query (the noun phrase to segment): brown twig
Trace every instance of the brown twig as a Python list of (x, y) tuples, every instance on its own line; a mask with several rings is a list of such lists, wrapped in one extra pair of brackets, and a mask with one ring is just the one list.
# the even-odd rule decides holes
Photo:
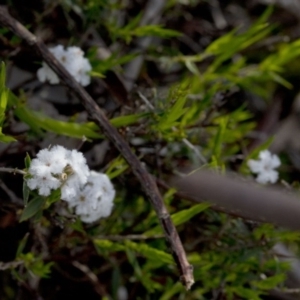
[(100, 283), (96, 274), (92, 272), (92, 271), (88, 266), (81, 263), (77, 261), (73, 261), (72, 264), (75, 267), (84, 273), (85, 275), (94, 287), (95, 290), (98, 295), (102, 297), (106, 296), (106, 294), (105, 290)]
[(0, 167), (0, 172), (4, 172), (16, 174), (26, 175), (27, 173), (25, 171), (14, 168)]
[(298, 196), (287, 191), (274, 188), (262, 187), (252, 182), (226, 176), (222, 176), (208, 171), (198, 171), (184, 178), (174, 180), (174, 185), (177, 187), (184, 198), (192, 199), (197, 202), (207, 201), (226, 213), (230, 213), (243, 218), (266, 223), (272, 223), (293, 230), (300, 230), (300, 202)]
[(10, 189), (8, 187), (0, 178), (0, 187), (8, 196), (11, 202), (18, 205), (24, 205), (24, 202), (21, 198), (17, 197), (17, 195)]
[(0, 269), (1, 271), (4, 270), (17, 268), (18, 266), (23, 264), (26, 263), (22, 260), (17, 260), (19, 261), (4, 262), (0, 262)]
[(155, 239), (159, 239), (164, 237), (162, 234), (152, 235), (149, 236), (141, 234), (133, 234), (129, 235), (99, 235), (94, 238), (107, 240), (114, 241), (118, 241), (135, 240), (142, 240)]
[(23, 39), (39, 53), (43, 59), (73, 92), (78, 96), (90, 117), (102, 130), (105, 135), (115, 146), (131, 167), (135, 175), (139, 180), (144, 190), (156, 212), (163, 228), (168, 242), (171, 248), (173, 257), (179, 269), (181, 276), (181, 280), (188, 290), (194, 282), (192, 267), (188, 262), (185, 252), (177, 231), (164, 204), (155, 182), (149, 173), (145, 170), (136, 156), (132, 152), (129, 146), (114, 127), (110, 123), (105, 115), (86, 91), (82, 87), (67, 71), (50, 52), (44, 43), (29, 31), (19, 22), (10, 16), (5, 6), (0, 6), (0, 24), (5, 27), (10, 29), (13, 33)]
[[(244, 217), (243, 214), (239, 213), (236, 209), (227, 209), (223, 206), (218, 205), (210, 203), (211, 202), (207, 199), (202, 198), (198, 196), (188, 194), (180, 191), (177, 191), (172, 195), (176, 198), (187, 200), (187, 201), (195, 203), (202, 203), (207, 202), (205, 203), (209, 203), (212, 205), (208, 208), (215, 210), (215, 211), (225, 213), (233, 217), (242, 218), (246, 220), (253, 221), (252, 219)], [(158, 178), (155, 178), (157, 185), (164, 190), (168, 190), (175, 187), (171, 186), (164, 181)]]

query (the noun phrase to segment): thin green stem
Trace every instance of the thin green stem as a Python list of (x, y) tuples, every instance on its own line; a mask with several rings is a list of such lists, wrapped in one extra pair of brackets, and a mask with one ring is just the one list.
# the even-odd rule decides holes
[(28, 173), (24, 171), (16, 168), (12, 168), (0, 167), (0, 172), (4, 172), (18, 174), (25, 175)]

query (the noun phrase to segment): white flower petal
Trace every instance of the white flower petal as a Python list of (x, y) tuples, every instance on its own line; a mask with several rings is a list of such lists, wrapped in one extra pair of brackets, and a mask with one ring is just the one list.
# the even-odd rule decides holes
[(255, 173), (259, 173), (262, 172), (263, 168), (263, 166), (260, 161), (258, 161), (250, 159), (247, 163), (251, 171), (251, 172)]
[(107, 175), (97, 172), (91, 171), (86, 184), (82, 190), (81, 194), (85, 200), (85, 201), (76, 204), (76, 214), (78, 214), (83, 222), (90, 223), (96, 221), (101, 218), (106, 217), (110, 215), (113, 207), (113, 202), (115, 195), (115, 191), (111, 182)]
[(275, 183), (278, 179), (279, 176), (277, 171), (273, 170), (278, 167), (279, 167), (281, 163), (279, 157), (276, 155), (267, 150), (264, 150), (259, 153), (259, 160), (249, 160), (247, 164), (252, 172), (258, 174), (256, 181), (262, 184), (265, 184), (269, 182), (271, 183)]
[(35, 178), (31, 178), (27, 180), (27, 185), (29, 188), (29, 189), (33, 190), (37, 188), (38, 186), (38, 180)]
[[(61, 62), (66, 69), (74, 78), (77, 81), (84, 86), (88, 85), (90, 82), (90, 77), (88, 73), (92, 68), (87, 58), (84, 57), (84, 52), (80, 48), (75, 46), (69, 47), (65, 50), (62, 45), (58, 45), (54, 47), (49, 48), (50, 52), (55, 56), (57, 60)], [(43, 62), (42, 67), (37, 71), (37, 75), (38, 79), (42, 82), (48, 81), (52, 84), (56, 84), (59, 83), (59, 78), (45, 62)]]
[(47, 186), (42, 186), (38, 189), (39, 191), (39, 195), (45, 196), (49, 196), (51, 192), (51, 189)]
[(269, 182), (271, 183), (275, 183), (278, 179), (278, 172), (273, 170), (270, 170), (270, 171), (262, 173), (260, 173), (256, 179), (256, 181), (260, 183), (265, 184)]

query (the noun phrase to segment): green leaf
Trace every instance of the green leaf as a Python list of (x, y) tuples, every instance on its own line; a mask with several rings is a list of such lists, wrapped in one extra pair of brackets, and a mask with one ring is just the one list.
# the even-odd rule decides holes
[(134, 274), (139, 281), (143, 284), (148, 291), (149, 293), (154, 292), (155, 289), (160, 289), (161, 286), (157, 283), (153, 282), (151, 279), (151, 273), (146, 270), (143, 270), (140, 265), (135, 253), (131, 250), (128, 248), (125, 249), (125, 250), (128, 260), (133, 268), (134, 270)]
[(19, 259), (24, 261), (24, 265), (27, 270), (31, 273), (35, 274), (37, 276), (42, 278), (46, 278), (49, 277), (53, 263), (54, 262), (44, 263), (44, 262), (41, 256), (36, 254), (37, 253), (30, 252), (26, 253), (21, 253), (19, 257)]
[[(281, 76), (274, 72), (271, 72), (269, 73), (271, 78), (276, 82), (280, 84), (288, 89), (292, 89), (293, 87), (293, 85), (286, 80)], [(299, 54), (300, 56), (300, 53)]]
[(15, 109), (15, 114), (24, 122), (30, 126), (33, 130), (39, 131), (42, 129), (61, 135), (65, 135), (71, 137), (82, 139), (82, 137), (93, 138), (101, 138), (102, 135), (91, 129), (85, 124), (80, 124), (72, 122), (66, 122), (53, 119), (46, 116), (41, 113), (31, 110), (24, 106), (20, 106)]
[(85, 234), (85, 231), (81, 221), (80, 218), (78, 218), (74, 221), (76, 222), (74, 222), (69, 225), (72, 229), (81, 233)]
[(111, 35), (112, 39), (115, 40), (118, 38), (122, 38), (123, 39), (128, 43), (129, 43), (134, 35), (133, 31), (138, 26), (142, 16), (142, 14), (138, 14), (135, 18), (131, 19), (130, 21), (127, 25), (123, 27), (119, 27), (115, 24), (117, 24), (117, 21), (106, 24), (106, 26)]
[(175, 37), (182, 35), (180, 32), (174, 30), (163, 28), (163, 25), (157, 24), (143, 25), (139, 24), (143, 14), (139, 14), (129, 22), (125, 27), (119, 27), (115, 24), (118, 22), (106, 24), (106, 26), (111, 35), (114, 40), (118, 38), (124, 39), (126, 43), (130, 43), (133, 37), (157, 36), (162, 38), (166, 38)]
[(211, 43), (210, 44), (206, 49), (205, 52), (211, 54), (216, 55), (222, 53), (222, 51), (224, 51), (232, 41), (237, 30), (238, 29), (235, 29), (230, 32), (222, 36)]
[(160, 298), (160, 300), (168, 300), (173, 299), (177, 299), (179, 298), (174, 295), (180, 292), (184, 292), (185, 289), (184, 288), (182, 284), (183, 283), (177, 282), (173, 284), (172, 284), (170, 288), (166, 289), (164, 289), (164, 293), (163, 294)]
[(104, 252), (113, 252), (124, 251), (125, 249), (124, 245), (120, 242), (121, 243), (115, 243), (109, 240), (99, 239), (94, 239), (94, 243), (96, 247), (97, 251), (99, 251), (101, 254), (104, 250)]
[(94, 131), (89, 127), (88, 123), (84, 124), (80, 124), (72, 122), (66, 122), (57, 120), (50, 118), (39, 112), (34, 111), (30, 109), (11, 92), (9, 92), (9, 105), (14, 107), (14, 114), (22, 121), (31, 127), (35, 131), (41, 133), (42, 129), (59, 134), (82, 139), (83, 136), (90, 138), (99, 138), (103, 135), (95, 131), (99, 130), (98, 126)]
[(7, 89), (5, 84), (6, 78), (6, 71), (4, 62), (1, 63), (0, 80), (0, 125), (2, 126), (4, 120), (8, 97), (8, 89)]
[(223, 138), (226, 131), (228, 120), (229, 120), (227, 116), (226, 116), (220, 120), (220, 122), (218, 130), (213, 143), (213, 147), (212, 156), (215, 157), (216, 160), (219, 161), (221, 156), (223, 144)]
[(16, 141), (13, 137), (4, 135), (2, 132), (2, 127), (5, 117), (5, 113), (7, 105), (8, 99), (8, 95), (9, 91), (6, 87), (5, 83), (6, 79), (6, 71), (4, 62), (1, 62), (0, 79), (0, 142), (6, 143), (10, 143), (11, 142)]
[(4, 119), (5, 115), (5, 111), (7, 103), (7, 98), (8, 98), (7, 94), (8, 94), (6, 89), (4, 88), (0, 90), (0, 123), (2, 126)]
[(245, 288), (241, 286), (237, 286), (235, 287), (231, 287), (227, 290), (231, 289), (230, 290), (233, 292), (244, 299), (259, 300), (261, 300), (260, 295), (261, 293), (259, 291), (250, 289), (251, 288)]
[(214, 61), (210, 65), (206, 71), (204, 75), (205, 76), (212, 74), (214, 74), (225, 61), (232, 58), (236, 52), (237, 53), (262, 39), (266, 36), (273, 30), (273, 26), (269, 26), (266, 22), (266, 20), (269, 16), (272, 10), (271, 9), (267, 9), (261, 18), (249, 29), (247, 31), (240, 34), (236, 34), (237, 29), (234, 30), (224, 35), (210, 44), (204, 52), (208, 55), (215, 55), (216, 57)]
[(126, 248), (128, 248), (139, 253), (143, 256), (151, 260), (158, 261), (168, 264), (175, 264), (175, 263), (171, 255), (167, 253), (152, 247), (144, 243), (136, 243), (128, 240), (124, 242)]
[(90, 73), (92, 76), (96, 76), (101, 78), (105, 77), (105, 73), (110, 70), (113, 70), (115, 67), (120, 66), (129, 62), (139, 55), (137, 54), (139, 53), (132, 53), (118, 57), (118, 54), (116, 53), (111, 54), (107, 59), (101, 60), (97, 57), (97, 51), (95, 51), (91, 50), (90, 57), (90, 61), (93, 67), (93, 71)]
[(61, 189), (59, 188), (57, 189), (52, 191), (50, 195), (47, 198), (47, 208), (53, 203), (54, 203), (60, 200), (61, 198)]
[(169, 112), (166, 118), (164, 123), (169, 124), (170, 124), (177, 120), (183, 115), (185, 114), (186, 109), (184, 109), (184, 106), (186, 102), (187, 98), (186, 96), (182, 96), (178, 98), (173, 106)]
[(29, 235), (29, 233), (26, 233), (20, 242), (18, 246), (16, 254), (16, 258), (18, 258), (20, 256), (24, 249), (26, 245)]
[(16, 139), (10, 136), (2, 134), (0, 134), (0, 142), (7, 143), (9, 143), (17, 141)]
[(40, 210), (33, 216), (31, 220), (34, 222), (32, 223), (37, 223), (41, 221), (41, 219), (43, 216), (43, 211), (42, 209)]
[(99, 251), (105, 250), (110, 252), (117, 251), (124, 251), (127, 249), (129, 249), (136, 252), (149, 259), (150, 260), (154, 260), (159, 261), (166, 264), (175, 264), (171, 255), (155, 248), (151, 247), (148, 245), (144, 243), (137, 243), (127, 240), (123, 242), (117, 243), (112, 242), (108, 240), (106, 240), (94, 239), (94, 243), (96, 247)]
[(49, 278), (51, 273), (51, 269), (54, 264), (54, 262), (51, 262), (45, 263), (41, 260), (38, 260), (31, 266), (30, 271), (36, 275), (37, 277), (44, 278)]
[(110, 119), (110, 123), (115, 127), (120, 128), (118, 127), (128, 126), (137, 122), (141, 119), (141, 118), (146, 117), (150, 115), (150, 113), (141, 113), (139, 114), (129, 115), (117, 117), (112, 119)]
[[(198, 214), (205, 210), (211, 206), (211, 204), (207, 203), (201, 203), (196, 205), (195, 205), (187, 209), (185, 209), (171, 215), (171, 218), (175, 226), (185, 223)], [(161, 226), (156, 226), (156, 227), (144, 233), (145, 235), (149, 236), (158, 234), (163, 232), (162, 231)]]
[(28, 169), (30, 168), (31, 160), (31, 159), (28, 153), (26, 153), (26, 156), (24, 160), (25, 168)]
[(174, 30), (167, 29), (162, 27), (162, 25), (144, 25), (146, 26), (141, 26), (136, 28), (133, 33), (137, 36), (157, 36), (162, 38), (166, 38), (177, 37), (182, 35), (183, 34), (179, 32)]
[(200, 76), (200, 71), (198, 69), (197, 65), (193, 62), (190, 60), (186, 60), (185, 63), (185, 65), (190, 72), (196, 75)]
[(105, 77), (104, 73), (102, 73), (98, 71), (93, 70), (93, 72), (92, 70), (89, 74), (91, 75), (89, 76), (101, 78), (105, 78)]
[(172, 220), (175, 225), (176, 226), (177, 226), (184, 223), (188, 221), (196, 215), (204, 211), (210, 207), (212, 205), (208, 203), (200, 203), (189, 208), (176, 213), (172, 215)]
[(280, 273), (266, 278), (259, 281), (253, 281), (252, 280), (251, 285), (263, 290), (270, 290), (275, 287), (279, 284), (283, 282), (286, 278), (286, 274), (282, 273)]
[(27, 184), (25, 179), (23, 182), (23, 189), (22, 187), (23, 197), (24, 205), (26, 208), (26, 206), (28, 202), (30, 191), (29, 186), (28, 188)]
[(39, 212), (42, 208), (46, 201), (46, 199), (42, 197), (38, 196), (37, 196), (28, 203), (28, 204), (24, 209), (20, 218), (20, 222), (27, 220), (32, 217)]
[[(150, 115), (150, 113), (143, 113), (139, 114), (129, 115), (117, 117), (109, 120), (112, 125), (117, 128), (125, 126), (128, 126), (137, 122), (142, 118)], [(91, 122), (87, 123), (86, 122), (86, 126), (90, 129), (93, 130), (97, 130), (97, 128), (100, 128), (95, 123)]]
[(6, 71), (5, 64), (2, 60), (1, 64), (0, 75), (0, 90), (4, 89), (6, 86)]
[(176, 87), (175, 91), (171, 91), (169, 95), (169, 99), (173, 101), (174, 101), (174, 103), (172, 107), (167, 109), (166, 112), (161, 114), (162, 115), (157, 115), (157, 117), (158, 121), (154, 124), (154, 129), (158, 130), (160, 132), (166, 131), (172, 129), (178, 125), (178, 122), (181, 117), (188, 111), (188, 107), (184, 108), (185, 105), (187, 100), (187, 90), (186, 88)]
[(1, 89), (0, 104), (0, 112), (1, 114), (4, 113), (7, 105), (8, 95), (7, 89), (5, 87)]
[(118, 176), (128, 169), (128, 165), (124, 158), (121, 156), (119, 156), (117, 157), (109, 163), (109, 166), (107, 170), (106, 171), (106, 175), (111, 179), (112, 179)]
[[(10, 91), (9, 98), (10, 104), (15, 106), (14, 112), (17, 117), (22, 121), (28, 125), (37, 132), (41, 132), (41, 129), (56, 133), (56, 134), (69, 136), (82, 139), (82, 137), (90, 138), (94, 139), (103, 138), (103, 135), (99, 133), (99, 126), (92, 122), (89, 122), (82, 124), (71, 122), (66, 122), (57, 120), (50, 118), (39, 112), (31, 110), (27, 107)], [(111, 124), (116, 127), (127, 126), (132, 124), (136, 122), (145, 116), (149, 115), (149, 113), (143, 113), (139, 114), (131, 115), (117, 117), (110, 120)]]

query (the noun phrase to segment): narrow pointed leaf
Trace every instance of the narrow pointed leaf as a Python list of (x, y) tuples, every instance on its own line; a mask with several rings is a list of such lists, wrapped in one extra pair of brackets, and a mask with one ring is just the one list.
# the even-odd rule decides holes
[(39, 196), (37, 196), (28, 203), (28, 204), (24, 209), (22, 214), (20, 218), (20, 222), (27, 220), (32, 217), (40, 211), (45, 203), (45, 198), (43, 198)]

